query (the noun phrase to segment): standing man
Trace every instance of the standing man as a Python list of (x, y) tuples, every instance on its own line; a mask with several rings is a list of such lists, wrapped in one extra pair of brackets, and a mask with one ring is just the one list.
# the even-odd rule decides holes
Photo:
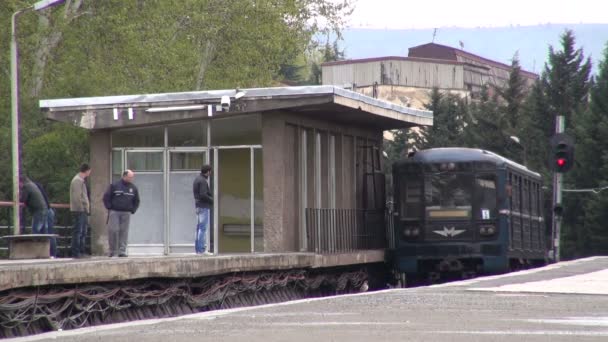
[(21, 189), (20, 194), (20, 201), (24, 203), (32, 216), (32, 234), (43, 234), (48, 212), (48, 207), (40, 190), (30, 179), (25, 176), (19, 176), (19, 185)]
[(201, 255), (212, 255), (207, 251), (206, 234), (209, 226), (210, 218), (210, 212), (213, 205), (213, 197), (211, 191), (210, 192), (209, 180), (212, 170), (211, 165), (203, 165), (201, 169), (201, 174), (196, 177), (193, 183), (193, 191), (195, 202), (197, 221), (195, 244), (195, 253)]
[(103, 197), (104, 205), (108, 211), (108, 229), (109, 245), (110, 251), (109, 256), (127, 257), (126, 250), (128, 242), (128, 236), (130, 216), (136, 212), (140, 204), (140, 200), (137, 188), (133, 183), (134, 177), (134, 172), (130, 170), (125, 170), (122, 175), (122, 179), (110, 185)]
[(90, 204), (85, 180), (91, 174), (91, 169), (88, 164), (84, 163), (79, 169), (79, 173), (75, 175), (70, 184), (70, 210), (72, 215), (72, 219), (74, 223), (72, 232), (71, 253), (73, 258), (81, 258), (89, 256), (85, 253), (86, 244), (86, 239), (88, 224), (88, 215), (90, 215)]

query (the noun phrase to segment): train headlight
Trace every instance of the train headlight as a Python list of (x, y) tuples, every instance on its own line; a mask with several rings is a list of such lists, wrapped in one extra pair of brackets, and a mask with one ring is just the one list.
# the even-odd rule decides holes
[(403, 236), (407, 238), (414, 238), (420, 235), (420, 229), (416, 227), (412, 228), (411, 227), (409, 228), (405, 228), (403, 231)]
[(485, 236), (489, 236), (494, 235), (497, 231), (495, 227), (493, 226), (483, 226), (479, 228), (479, 231), (480, 235)]

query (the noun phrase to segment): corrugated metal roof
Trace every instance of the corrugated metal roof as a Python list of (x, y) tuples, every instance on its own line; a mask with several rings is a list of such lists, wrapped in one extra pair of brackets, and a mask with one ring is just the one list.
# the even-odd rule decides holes
[[(501, 62), (489, 59), (469, 52), (464, 50), (455, 48), (453, 47), (435, 43), (428, 43), (409, 48), (410, 50), (415, 49), (423, 49), (427, 47), (434, 47), (443, 49), (448, 50), (458, 55), (475, 60), (480, 63), (485, 63), (492, 66), (509, 70), (511, 69), (511, 65), (506, 64)], [(538, 78), (538, 74), (528, 71), (521, 69), (521, 73), (529, 77)], [(437, 56), (428, 56), (430, 58), (437, 58)], [(418, 56), (418, 58), (425, 58), (426, 56)]]

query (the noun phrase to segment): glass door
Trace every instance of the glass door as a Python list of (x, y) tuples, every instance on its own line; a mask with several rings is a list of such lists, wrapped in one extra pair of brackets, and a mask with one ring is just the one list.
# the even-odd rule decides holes
[(217, 245), (213, 245), (214, 253), (250, 253), (263, 251), (263, 190), (262, 149), (256, 146), (228, 146), (213, 148), (213, 165), (214, 169), (212, 179), (215, 201), (213, 217), (218, 218), (213, 220), (213, 237), (217, 236)]
[(135, 178), (134, 183), (138, 188), (140, 199), (140, 205), (138, 210), (130, 219), (128, 254), (132, 255), (165, 254), (165, 234), (164, 225), (165, 217), (164, 200), (165, 196), (164, 175), (165, 155), (164, 150), (126, 150), (124, 157), (126, 168), (135, 172)]
[[(195, 211), (195, 207), (193, 195), (193, 181), (200, 173), (200, 169), (206, 162), (206, 151), (202, 149), (193, 149), (185, 150), (169, 150), (168, 167), (169, 172), (168, 181), (169, 190), (168, 193), (168, 230), (169, 254), (190, 254), (194, 253), (194, 245), (197, 221)], [(211, 246), (208, 237), (206, 245)], [(208, 232), (208, 236), (211, 229), (211, 224)]]

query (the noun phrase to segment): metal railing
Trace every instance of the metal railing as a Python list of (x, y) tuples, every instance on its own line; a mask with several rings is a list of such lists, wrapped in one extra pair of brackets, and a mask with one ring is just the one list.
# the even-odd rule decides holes
[(347, 252), (359, 250), (382, 249), (387, 247), (385, 216), (385, 212), (381, 210), (339, 209), (324, 209), (306, 208), (306, 220), (307, 242), (308, 251), (318, 253), (334, 253)]
[[(69, 204), (51, 204), (51, 207), (55, 210), (54, 233), (58, 235), (56, 240), (57, 244), (57, 257), (70, 257), (70, 253), (72, 229), (73, 224), (72, 220), (72, 216), (69, 209)], [(12, 218), (12, 202), (0, 201), (0, 237), (14, 234)], [(22, 209), (21, 220), (20, 234), (31, 234), (31, 218), (28, 214), (26, 209)], [(0, 239), (0, 259), (8, 258), (8, 245), (6, 239)], [(90, 236), (91, 228), (87, 229), (86, 250), (90, 255)]]

